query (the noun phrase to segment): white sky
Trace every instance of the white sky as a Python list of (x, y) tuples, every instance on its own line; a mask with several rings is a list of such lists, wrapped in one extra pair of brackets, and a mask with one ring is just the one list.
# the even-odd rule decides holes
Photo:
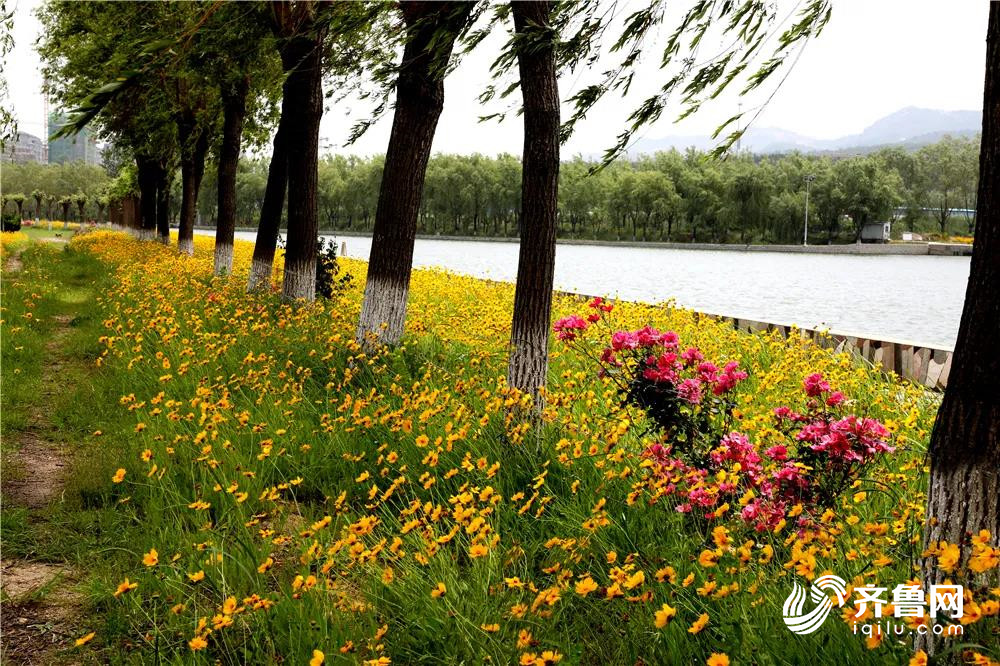
[[(833, 138), (859, 132), (879, 118), (908, 105), (942, 110), (981, 109), (985, 61), (985, 37), (989, 4), (986, 0), (834, 0), (833, 18), (821, 36), (809, 44), (782, 88), (760, 115), (756, 127), (776, 127), (816, 138)], [(484, 110), (476, 99), (487, 83), (489, 67), (505, 38), (497, 33), (464, 60), (446, 82), (446, 101), (434, 145), (435, 151), (461, 153), (520, 153), (522, 138), (519, 117), (512, 113), (504, 123), (477, 123), (478, 116), (506, 108), (495, 102)], [(40, 27), (33, 14), (38, 0), (15, 0), (15, 47), (4, 66), (12, 103), (22, 131), (40, 135), (44, 133), (38, 57), (33, 48)], [(637, 80), (630, 100), (606, 99), (579, 127), (564, 149), (564, 155), (599, 152), (613, 143), (634, 103), (657, 89), (664, 79), (649, 65)], [(352, 124), (364, 116), (367, 106), (343, 103), (326, 111), (320, 136), (325, 152), (382, 153), (389, 138), (391, 112), (352, 148), (340, 149)], [(731, 96), (718, 99), (679, 125), (672, 123), (677, 113), (667, 114), (642, 136), (653, 139), (673, 135), (707, 134), (736, 111), (737, 99)], [(565, 99), (580, 80), (571, 74), (560, 81), (560, 93)], [(760, 97), (742, 102), (748, 109), (761, 101)], [(779, 6), (791, 7), (789, 0), (779, 0)]]

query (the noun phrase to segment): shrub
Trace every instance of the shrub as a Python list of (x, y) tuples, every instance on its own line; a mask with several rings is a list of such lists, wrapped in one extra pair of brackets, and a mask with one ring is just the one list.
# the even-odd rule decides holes
[(557, 336), (599, 364), (599, 373), (617, 383), (623, 404), (644, 410), (660, 440), (645, 450), (652, 474), (650, 491), (657, 497), (673, 496), (679, 513), (700, 513), (707, 519), (721, 518), (733, 505), (739, 506), (742, 521), (763, 532), (784, 524), (786, 516), (797, 517), (799, 528), (811, 526), (851, 488), (880, 455), (893, 452), (889, 432), (880, 421), (845, 412), (845, 395), (832, 389), (820, 373), (809, 374), (801, 384), (807, 400), (801, 413), (783, 405), (774, 408), (775, 430), (787, 444), (775, 444), (760, 452), (745, 434), (732, 429), (737, 386), (749, 376), (734, 360), (718, 367), (693, 346), (682, 351), (678, 335), (672, 331), (661, 332), (649, 326), (638, 330), (610, 332), (610, 343), (597, 353), (597, 341), (583, 335), (591, 326), (604, 324), (613, 306), (597, 297), (588, 304), (592, 311), (586, 318), (574, 315), (558, 320), (554, 326)]
[(321, 237), (317, 240), (316, 289), (316, 294), (325, 298), (332, 298), (335, 294), (343, 291), (350, 284), (352, 277), (348, 272), (339, 277), (340, 269), (337, 260), (337, 254), (336, 241), (328, 240)]
[(20, 230), (22, 225), (20, 217), (17, 213), (4, 213), (0, 219), (2, 222), (2, 231), (15, 232)]
[[(316, 281), (315, 289), (316, 295), (326, 298), (331, 298), (336, 294), (342, 292), (351, 284), (352, 276), (348, 273), (340, 276), (340, 267), (337, 260), (336, 242), (318, 236), (317, 243)], [(279, 236), (278, 246), (285, 249), (285, 240)]]

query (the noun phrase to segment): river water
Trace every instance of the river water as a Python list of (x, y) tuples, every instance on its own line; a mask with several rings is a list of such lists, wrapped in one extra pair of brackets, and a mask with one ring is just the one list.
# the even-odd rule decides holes
[[(869, 338), (901, 340), (948, 349), (954, 347), (970, 265), (970, 257), (920, 256), (875, 256), (721, 251), (559, 244), (556, 256), (555, 287), (560, 290), (653, 302), (674, 298), (679, 305), (704, 312), (853, 334)], [(414, 266), (440, 266), (453, 271), (496, 280), (513, 281), (516, 275), (518, 243), (418, 239), (414, 250)], [(341, 235), (337, 242), (347, 242), (347, 256), (368, 260), (371, 238)], [(254, 232), (237, 232), (238, 237), (253, 241)]]

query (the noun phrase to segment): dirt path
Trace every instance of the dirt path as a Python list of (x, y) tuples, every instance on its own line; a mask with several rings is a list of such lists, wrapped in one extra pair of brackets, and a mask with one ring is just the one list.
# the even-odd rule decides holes
[(13, 273), (20, 271), (23, 266), (22, 262), (20, 258), (20, 252), (13, 254), (7, 259), (7, 271)]
[[(2, 626), (0, 633), (0, 661), (4, 664), (28, 664), (79, 663), (75, 656), (63, 651), (72, 646), (80, 631), (81, 597), (74, 589), (76, 578), (71, 567), (64, 563), (12, 560), (0, 557), (0, 611)], [(25, 508), (35, 529), (46, 530), (46, 508), (64, 501), (64, 472), (70, 458), (62, 446), (53, 441), (54, 427), (44, 406), (52, 404), (51, 397), (65, 388), (60, 385), (62, 362), (61, 350), (68, 332), (70, 316), (58, 315), (51, 318), (54, 324), (47, 347), (49, 361), (43, 371), (42, 385), (36, 405), (31, 409), (28, 429), (15, 435), (16, 451), (8, 460), (3, 487), (4, 511)], [(8, 259), (7, 271), (21, 270), (21, 259), (15, 255)]]

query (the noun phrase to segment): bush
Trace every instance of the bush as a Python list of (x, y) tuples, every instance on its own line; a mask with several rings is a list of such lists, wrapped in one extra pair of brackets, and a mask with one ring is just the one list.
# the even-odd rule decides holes
[[(337, 261), (336, 246), (336, 241), (317, 237), (317, 246), (316, 279), (315, 291), (316, 295), (325, 298), (332, 298), (334, 294), (341, 292), (351, 284), (352, 277), (348, 272), (339, 277), (340, 269)], [(279, 236), (278, 247), (283, 249), (286, 247), (284, 238)]]
[(338, 277), (340, 269), (337, 260), (336, 241), (328, 240), (320, 237), (317, 242), (316, 287), (316, 294), (325, 298), (330, 298), (336, 293), (342, 291), (350, 284), (352, 276), (346, 272), (343, 276)]
[(598, 353), (599, 341), (582, 336), (592, 326), (608, 323), (604, 316), (613, 307), (597, 297), (588, 304), (593, 311), (585, 318), (574, 314), (559, 320), (554, 327), (558, 338), (576, 348), (583, 355), (597, 361), (600, 375), (616, 383), (623, 406), (642, 408), (659, 440), (644, 451), (662, 495), (677, 498), (676, 511), (718, 519), (732, 506), (741, 506), (740, 519), (762, 532), (784, 524), (786, 515), (796, 516), (799, 529), (811, 528), (825, 512), (832, 509), (882, 455), (894, 452), (889, 431), (880, 421), (844, 411), (845, 396), (831, 387), (820, 372), (812, 373), (803, 379), (804, 409), (795, 412), (787, 404), (774, 407), (772, 429), (783, 434), (789, 445), (778, 444), (759, 451), (745, 434), (734, 429), (733, 414), (738, 402), (735, 388), (749, 376), (734, 360), (721, 367), (705, 359), (699, 348), (689, 347), (682, 352), (678, 335), (672, 331), (660, 331), (649, 326), (633, 331), (609, 329), (611, 342)]
[(19, 215), (15, 213), (4, 213), (2, 216), (2, 231), (16, 232), (20, 230), (22, 225)]

